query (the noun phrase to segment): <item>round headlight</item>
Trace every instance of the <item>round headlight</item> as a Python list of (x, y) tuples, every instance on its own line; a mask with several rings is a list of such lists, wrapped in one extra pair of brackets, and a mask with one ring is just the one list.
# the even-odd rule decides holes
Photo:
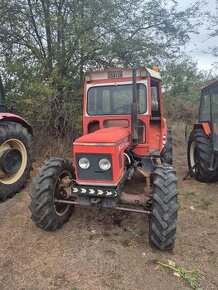
[(79, 167), (83, 169), (88, 169), (90, 166), (90, 161), (86, 158), (82, 157), (84, 158), (80, 158), (79, 161)]
[(105, 171), (110, 169), (111, 167), (111, 163), (108, 159), (104, 158), (99, 161), (99, 165), (100, 169), (104, 170)]

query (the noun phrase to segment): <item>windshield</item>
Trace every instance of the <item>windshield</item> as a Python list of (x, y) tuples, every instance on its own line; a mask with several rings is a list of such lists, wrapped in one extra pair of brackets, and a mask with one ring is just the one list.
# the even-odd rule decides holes
[[(91, 87), (88, 91), (87, 104), (87, 113), (92, 116), (93, 115), (124, 115), (131, 114), (131, 108), (133, 100), (133, 91), (132, 84), (126, 84), (124, 85), (115, 85), (117, 86), (112, 85), (95, 87)], [(137, 84), (137, 87), (139, 99), (139, 114), (143, 114), (147, 112), (147, 97), (146, 86), (143, 84)]]

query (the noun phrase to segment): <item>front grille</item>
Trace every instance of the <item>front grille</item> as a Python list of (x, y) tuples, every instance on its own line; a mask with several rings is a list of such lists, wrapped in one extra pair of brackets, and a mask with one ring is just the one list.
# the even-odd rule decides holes
[[(105, 171), (100, 169), (99, 167), (99, 163), (100, 159), (105, 158), (109, 159), (111, 163), (112, 164), (111, 155), (107, 154), (76, 154), (76, 162), (78, 178), (82, 180), (99, 180), (112, 181), (112, 165), (111, 167), (109, 170)], [(78, 164), (80, 158), (82, 158), (83, 157), (88, 158), (90, 162), (90, 167), (87, 169), (81, 169)]]

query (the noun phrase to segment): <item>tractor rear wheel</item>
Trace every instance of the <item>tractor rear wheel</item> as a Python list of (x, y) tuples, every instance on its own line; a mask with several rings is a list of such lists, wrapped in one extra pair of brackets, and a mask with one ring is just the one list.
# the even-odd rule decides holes
[(16, 193), (24, 186), (26, 182), (29, 177), (32, 166), (33, 159), (32, 152), (32, 136), (28, 133), (27, 129), (18, 123), (3, 121), (5, 122), (0, 123), (0, 201), (3, 201), (8, 198), (13, 196)]
[[(188, 143), (188, 164), (189, 168), (191, 171), (191, 176), (195, 176), (197, 180), (203, 182), (212, 182), (217, 180), (218, 178), (218, 159), (215, 155), (214, 166), (214, 170), (209, 170), (210, 165), (213, 152), (213, 149), (212, 138), (206, 135), (203, 129), (199, 128), (196, 129), (191, 132)], [(191, 169), (195, 164), (195, 167), (192, 171)]]
[(44, 230), (53, 231), (60, 228), (68, 221), (71, 216), (73, 212), (73, 206), (68, 204), (58, 203), (58, 199), (67, 199), (68, 193), (66, 187), (66, 181), (68, 184), (71, 179), (75, 179), (75, 174), (71, 163), (69, 160), (60, 158), (53, 158), (46, 161), (39, 171), (38, 174), (33, 181), (32, 187), (30, 195), (31, 201), (29, 208), (31, 212), (32, 216), (31, 216), (36, 225)]
[(188, 141), (187, 153), (188, 165), (191, 177), (195, 177), (196, 175), (196, 171), (197, 155), (196, 144), (195, 135), (195, 131), (193, 130), (190, 134)]
[(167, 142), (164, 147), (161, 153), (162, 161), (165, 163), (172, 165), (173, 163), (173, 154), (172, 137), (172, 129), (170, 126), (167, 131)]
[(157, 165), (154, 171), (154, 184), (153, 191), (152, 210), (149, 216), (149, 239), (151, 246), (161, 250), (169, 251), (173, 249), (176, 237), (177, 217), (178, 210), (177, 189), (177, 179), (175, 171), (172, 166), (165, 163), (161, 164), (162, 165)]

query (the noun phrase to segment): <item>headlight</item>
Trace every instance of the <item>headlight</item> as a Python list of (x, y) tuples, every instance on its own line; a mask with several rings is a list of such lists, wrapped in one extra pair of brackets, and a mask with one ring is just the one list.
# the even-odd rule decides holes
[(90, 166), (90, 161), (86, 158), (82, 157), (84, 158), (80, 158), (78, 164), (79, 162), (79, 167), (83, 169), (88, 169)]
[(111, 167), (111, 163), (108, 159), (104, 158), (99, 161), (99, 165), (100, 169), (104, 170), (105, 171), (110, 169)]

